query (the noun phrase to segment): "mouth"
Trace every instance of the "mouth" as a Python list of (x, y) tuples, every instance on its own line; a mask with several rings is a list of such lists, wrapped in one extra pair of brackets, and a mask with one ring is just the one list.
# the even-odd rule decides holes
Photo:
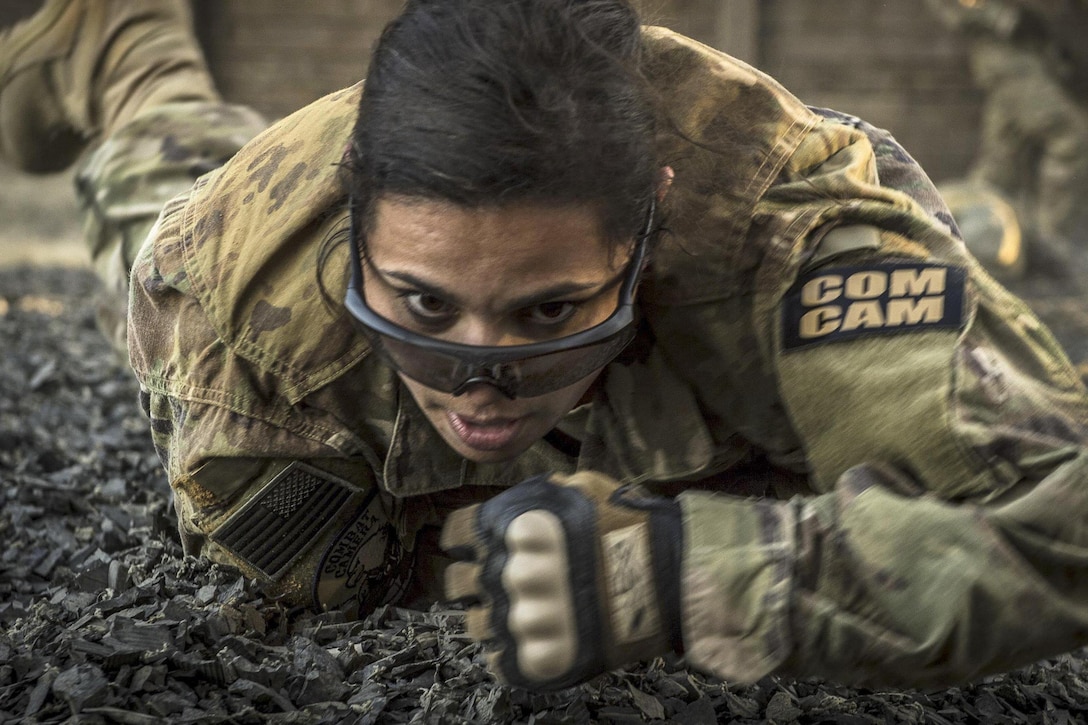
[(488, 419), (467, 417), (447, 411), (447, 419), (454, 434), (468, 447), (480, 451), (495, 451), (503, 449), (515, 439), (520, 431), (523, 418), (496, 418)]

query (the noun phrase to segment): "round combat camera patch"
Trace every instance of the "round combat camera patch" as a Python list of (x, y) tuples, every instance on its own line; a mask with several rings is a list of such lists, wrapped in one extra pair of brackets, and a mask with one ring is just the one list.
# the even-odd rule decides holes
[(364, 616), (378, 606), (395, 602), (407, 588), (410, 572), (404, 560), (404, 551), (395, 529), (388, 520), (375, 491), (372, 491), (351, 520), (333, 537), (316, 570), (313, 588), (314, 600), (320, 608), (327, 610), (342, 610), (350, 619)]

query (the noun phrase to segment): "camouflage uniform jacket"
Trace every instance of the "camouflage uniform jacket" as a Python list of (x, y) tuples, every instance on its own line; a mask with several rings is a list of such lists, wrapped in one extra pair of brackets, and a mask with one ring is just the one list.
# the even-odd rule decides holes
[[(922, 685), (974, 678), (1088, 642), (1088, 510), (1085, 389), (1056, 343), (1026, 307), (987, 277), (948, 230), (913, 197), (882, 185), (870, 139), (853, 125), (810, 111), (773, 80), (725, 55), (663, 30), (647, 30), (647, 69), (663, 100), (661, 159), (676, 170), (665, 235), (639, 299), (644, 318), (639, 338), (605, 373), (595, 400), (569, 413), (558, 429), (508, 465), (477, 465), (460, 459), (440, 442), (391, 372), (379, 363), (349, 322), (339, 300), (346, 285), (344, 198), (336, 171), (356, 110), (358, 87), (330, 95), (277, 124), (167, 207), (133, 267), (129, 345), (190, 549), (240, 565), (323, 604), (373, 605), (366, 572), (393, 563), (422, 527), (440, 521), (443, 511), (544, 470), (593, 469), (679, 496), (684, 511), (683, 630), (688, 662), (728, 679), (751, 680), (773, 671), (854, 681)], [(299, 501), (327, 513), (328, 525), (300, 522)], [(880, 173), (913, 163), (892, 147)], [(274, 539), (280, 529), (290, 533), (274, 551), (252, 541)], [(238, 514), (263, 506), (259, 525)], [(373, 533), (385, 520), (397, 531), (384, 538)]]

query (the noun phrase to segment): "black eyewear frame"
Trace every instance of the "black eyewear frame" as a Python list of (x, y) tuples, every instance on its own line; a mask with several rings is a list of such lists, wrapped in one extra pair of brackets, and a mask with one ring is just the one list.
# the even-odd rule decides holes
[(619, 292), (617, 309), (603, 322), (575, 334), (536, 343), (507, 346), (476, 346), (445, 341), (417, 333), (400, 326), (377, 314), (366, 304), (363, 289), (362, 261), (354, 206), (352, 202), (350, 247), (352, 271), (345, 298), (346, 308), (376, 349), (391, 367), (425, 386), (459, 396), (474, 382), (494, 385), (509, 398), (538, 396), (570, 385), (606, 365), (629, 344), (635, 333), (634, 297), (654, 228), (656, 204), (651, 202), (644, 228), (638, 237)]

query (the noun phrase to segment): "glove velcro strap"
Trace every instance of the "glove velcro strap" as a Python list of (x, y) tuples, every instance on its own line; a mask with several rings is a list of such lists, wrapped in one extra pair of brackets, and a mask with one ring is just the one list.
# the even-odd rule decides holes
[(683, 653), (680, 600), (680, 575), (683, 547), (682, 509), (676, 500), (652, 495), (643, 495), (635, 486), (625, 485), (615, 491), (609, 498), (609, 503), (615, 506), (641, 511), (648, 514), (648, 539), (650, 564), (662, 636), (666, 644), (678, 653)]
[(650, 524), (654, 543), (653, 554), (654, 577), (658, 587), (659, 599), (669, 644), (676, 653), (683, 654), (684, 648), (682, 636), (681, 595), (681, 576), (683, 545), (682, 511), (678, 501), (672, 500), (663, 503), (660, 514), (651, 515)]

